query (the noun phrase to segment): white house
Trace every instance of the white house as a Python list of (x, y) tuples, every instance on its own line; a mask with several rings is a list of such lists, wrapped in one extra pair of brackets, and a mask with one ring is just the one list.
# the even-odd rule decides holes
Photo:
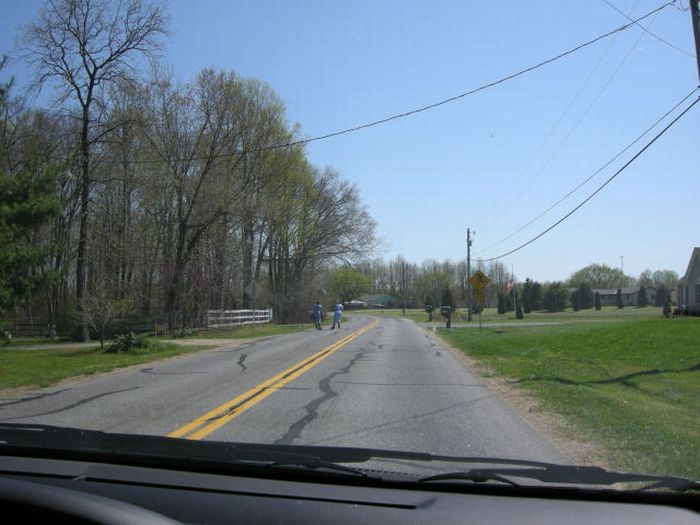
[(700, 312), (700, 247), (695, 247), (692, 252), (688, 266), (685, 274), (678, 282), (678, 303), (683, 310), (687, 307), (690, 311)]

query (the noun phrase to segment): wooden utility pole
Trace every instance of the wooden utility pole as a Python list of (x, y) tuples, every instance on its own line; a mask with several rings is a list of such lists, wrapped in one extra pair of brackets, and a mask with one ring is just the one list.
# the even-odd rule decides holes
[(405, 261), (402, 261), (402, 314), (405, 318), (406, 311), (405, 313), (406, 305), (406, 282), (405, 265)]
[(469, 278), (471, 277), (470, 262), (470, 250), (472, 242), (471, 237), (471, 232), (468, 227), (467, 234), (467, 302), (468, 322), (472, 322), (472, 307), (471, 284)]
[(698, 70), (698, 77), (700, 81), (700, 0), (690, 0), (690, 8), (692, 20), (692, 25), (695, 43), (696, 54), (696, 58)]

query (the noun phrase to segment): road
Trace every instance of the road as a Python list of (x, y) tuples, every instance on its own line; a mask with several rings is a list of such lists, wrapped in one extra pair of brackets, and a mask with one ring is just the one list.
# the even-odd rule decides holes
[(338, 330), (309, 331), (175, 358), (69, 382), (0, 400), (0, 422), (39, 423), (119, 432), (166, 435), (196, 439), (268, 443), (372, 447), (456, 455), (503, 457), (562, 462), (572, 462), (512, 411), (431, 334), (408, 320), (355, 315)]

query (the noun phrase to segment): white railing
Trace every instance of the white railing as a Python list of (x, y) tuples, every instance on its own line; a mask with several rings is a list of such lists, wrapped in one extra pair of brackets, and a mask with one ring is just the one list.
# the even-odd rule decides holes
[(263, 310), (208, 310), (207, 315), (207, 328), (218, 328), (240, 326), (254, 324), (268, 323), (272, 321), (272, 309), (267, 309)]

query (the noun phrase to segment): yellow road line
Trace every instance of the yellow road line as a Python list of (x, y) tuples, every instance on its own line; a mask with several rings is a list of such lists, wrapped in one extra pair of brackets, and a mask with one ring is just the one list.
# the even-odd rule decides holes
[(194, 440), (202, 439), (275, 392), (282, 387), (309, 370), (336, 351), (354, 339), (365, 333), (379, 322), (376, 318), (372, 323), (348, 335), (298, 363), (238, 396), (224, 403), (168, 434), (167, 437), (183, 437)]

